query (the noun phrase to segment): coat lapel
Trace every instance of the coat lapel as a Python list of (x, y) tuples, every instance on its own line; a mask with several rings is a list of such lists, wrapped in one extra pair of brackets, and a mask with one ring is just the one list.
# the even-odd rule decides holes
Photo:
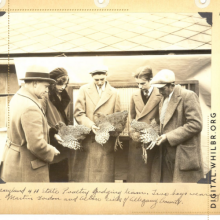
[(144, 107), (144, 103), (141, 95), (141, 90), (140, 89), (134, 94), (133, 98), (134, 96), (134, 102), (136, 107), (140, 113), (141, 113)]
[(102, 94), (102, 95), (98, 102), (94, 111), (94, 112), (98, 110), (98, 108), (100, 108), (103, 104), (107, 102), (111, 96), (112, 96), (113, 92), (109, 83), (107, 81), (106, 86), (106, 87), (103, 93)]
[(100, 97), (98, 93), (97, 89), (94, 83), (92, 83), (94, 82), (90, 83), (88, 89), (87, 87), (88, 93), (88, 94), (90, 98), (95, 106), (97, 105), (100, 99)]
[(18, 91), (18, 95), (25, 97), (33, 101), (39, 108), (42, 112), (45, 117), (45, 113), (38, 99), (26, 89), (23, 87)]
[[(162, 108), (164, 100), (164, 99), (163, 95), (162, 98), (159, 104), (159, 119), (160, 117)], [(160, 122), (160, 132), (162, 132), (162, 125)]]
[(157, 104), (158, 106), (158, 102), (159, 103), (161, 99), (161, 95), (159, 93), (158, 89), (154, 88), (151, 94), (149, 99), (141, 112), (141, 114), (139, 118), (137, 119), (139, 119), (145, 116), (154, 109)]
[(160, 116), (161, 112), (164, 100), (164, 99), (163, 95), (159, 105), (159, 114)]
[(169, 121), (173, 115), (175, 110), (177, 107), (179, 103), (182, 98), (180, 95), (180, 88), (181, 88), (179, 85), (175, 86), (174, 91), (172, 95), (167, 108), (163, 126), (164, 128)]

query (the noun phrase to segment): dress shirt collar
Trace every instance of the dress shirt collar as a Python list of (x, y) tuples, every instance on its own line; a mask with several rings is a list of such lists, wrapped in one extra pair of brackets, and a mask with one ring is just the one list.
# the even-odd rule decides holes
[(153, 86), (151, 86), (148, 91), (148, 98), (150, 96), (153, 90)]
[(97, 90), (100, 95), (103, 91), (104, 93), (104, 91), (106, 87), (106, 81), (100, 89), (96, 84), (96, 86)]
[[(148, 91), (148, 96), (147, 96), (148, 98), (151, 94), (153, 89), (153, 87), (151, 86)], [(141, 90), (141, 92), (145, 97), (144, 93), (145, 94), (143, 90)]]
[(174, 89), (170, 94), (168, 100), (169, 102), (171, 98), (174, 91)]

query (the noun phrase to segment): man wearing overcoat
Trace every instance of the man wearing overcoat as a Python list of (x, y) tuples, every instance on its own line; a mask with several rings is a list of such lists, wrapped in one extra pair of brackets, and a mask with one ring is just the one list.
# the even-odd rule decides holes
[[(135, 81), (137, 82), (139, 89), (132, 94), (130, 105), (130, 117), (131, 121), (134, 119), (140, 122), (145, 122), (149, 124), (153, 118), (159, 123), (159, 105), (161, 98), (160, 94), (158, 89), (151, 86), (149, 81), (153, 78), (152, 70), (149, 66), (145, 66), (138, 69), (134, 75)], [(142, 158), (142, 144), (131, 140), (129, 145), (128, 170), (128, 175), (127, 182), (150, 182), (152, 163), (155, 152), (155, 149), (149, 150), (147, 151), (148, 157), (146, 165)]]
[(7, 134), (7, 140), (3, 156), (3, 164), (1, 172), (1, 179), (6, 182), (49, 182), (49, 163), (53, 161), (54, 157), (59, 154), (59, 151), (54, 147), (48, 144), (48, 129), (46, 117), (44, 111), (43, 111), (39, 101), (48, 91), (49, 84), (55, 82), (55, 81), (49, 78), (49, 73), (47, 69), (43, 67), (34, 65), (28, 68), (25, 78), (21, 79), (25, 81), (24, 86), (20, 89), (18, 91), (10, 101), (9, 110), (9, 115), (10, 117)]
[(77, 100), (75, 104), (74, 117), (78, 124), (87, 126), (92, 129), (91, 134), (82, 142), (83, 151), (76, 151), (73, 159), (72, 172), (73, 181), (80, 182), (114, 182), (115, 178), (114, 153), (114, 148), (115, 138), (111, 136), (107, 143), (102, 146), (95, 141), (95, 134), (98, 128), (94, 122), (94, 114), (100, 112), (106, 114), (110, 114), (120, 111), (120, 102), (118, 93), (116, 89), (112, 87), (106, 79), (107, 75), (107, 67), (100, 66), (102, 67), (93, 70), (90, 73), (92, 77), (92, 82), (81, 87), (79, 93)]
[(152, 178), (152, 182), (198, 182), (203, 176), (203, 168), (201, 152), (200, 135), (202, 128), (202, 114), (198, 96), (192, 91), (183, 88), (179, 85), (175, 85), (175, 75), (173, 71), (165, 69), (163, 69), (152, 79), (151, 83), (153, 86), (158, 88), (163, 98), (160, 103), (160, 121), (161, 135), (158, 139), (157, 143), (160, 152), (155, 159), (153, 163)]

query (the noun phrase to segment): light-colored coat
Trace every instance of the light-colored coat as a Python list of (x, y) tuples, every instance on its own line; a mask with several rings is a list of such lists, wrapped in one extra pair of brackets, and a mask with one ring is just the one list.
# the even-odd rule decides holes
[[(141, 143), (136, 142), (132, 140), (131, 139), (129, 146), (129, 153), (128, 162), (129, 166), (128, 171), (128, 176), (127, 181), (130, 182), (150, 182), (151, 172), (152, 161), (155, 153), (155, 149), (151, 150), (148, 151), (148, 159), (147, 164), (145, 164), (142, 158), (142, 150)], [(130, 115), (131, 121), (134, 119), (138, 121), (143, 122), (150, 124), (151, 119), (155, 119), (159, 125), (159, 105), (161, 98), (161, 96), (157, 88), (154, 88), (145, 106), (141, 95), (141, 90), (138, 90), (134, 92), (131, 98), (130, 107)]]
[[(115, 138), (111, 136), (107, 143), (102, 146), (95, 142), (94, 135), (91, 131), (92, 134), (87, 137), (82, 143), (83, 151), (76, 151), (74, 157), (72, 161), (72, 181), (79, 182), (114, 182), (114, 148)], [(116, 89), (110, 86), (110, 85), (107, 81), (106, 87), (100, 99), (96, 86), (92, 83), (85, 85), (80, 88), (78, 98), (76, 102), (75, 107), (74, 115), (75, 119), (79, 124), (84, 125), (90, 128), (94, 123), (94, 113), (101, 112), (105, 114), (111, 114), (120, 111), (120, 101), (118, 93)]]
[(101, 99), (97, 91), (97, 89), (94, 83), (92, 81), (92, 83), (85, 85), (80, 88), (79, 93), (77, 100), (75, 104), (74, 116), (76, 121), (80, 124), (84, 125), (90, 128), (94, 123), (94, 114), (98, 112), (101, 112), (105, 114), (112, 114), (112, 113), (120, 111), (120, 103), (119, 96), (116, 89), (110, 86), (110, 85), (107, 81), (106, 87), (101, 97)]
[(9, 109), (10, 121), (7, 135), (9, 140), (6, 144), (4, 152), (3, 161), (3, 165), (1, 173), (1, 178), (6, 182), (49, 182), (49, 163), (53, 161), (55, 153), (54, 147), (48, 144), (49, 139), (47, 121), (45, 115), (37, 98), (33, 95), (26, 89), (23, 87), (15, 94), (10, 103)]
[[(192, 91), (184, 89), (180, 85), (176, 85), (173, 93), (169, 102), (164, 121), (163, 130), (163, 134), (166, 134), (168, 142), (166, 145), (169, 157), (172, 162), (174, 162), (174, 167), (173, 182), (196, 182), (203, 178), (203, 168), (201, 152), (200, 135), (202, 128), (202, 114), (198, 96)], [(163, 144), (160, 148), (160, 152), (153, 163), (152, 180), (155, 182), (160, 182), (161, 173), (162, 153), (162, 147), (166, 147)], [(160, 105), (160, 113), (162, 108), (163, 102), (162, 98)]]

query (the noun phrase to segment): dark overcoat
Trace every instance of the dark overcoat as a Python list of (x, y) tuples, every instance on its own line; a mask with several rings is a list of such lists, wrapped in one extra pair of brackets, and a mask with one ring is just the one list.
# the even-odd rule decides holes
[[(161, 175), (162, 161), (162, 148), (166, 147), (167, 152), (167, 156), (171, 165), (172, 163), (174, 168), (173, 177), (173, 182), (196, 182), (202, 178), (203, 178), (203, 168), (201, 150), (200, 137), (200, 133), (202, 129), (202, 114), (198, 96), (192, 91), (184, 89), (180, 85), (176, 85), (170, 100), (167, 108), (162, 131), (163, 134), (166, 134), (168, 142), (164, 145), (160, 145), (160, 151), (155, 159), (153, 163), (152, 178), (152, 182), (160, 182)], [(163, 98), (160, 104), (160, 112), (163, 104)]]
[[(143, 155), (141, 144), (132, 140), (130, 140), (129, 148), (128, 165), (128, 174), (127, 181), (130, 182), (150, 182), (151, 175), (152, 163), (155, 152), (155, 148), (152, 149), (147, 151), (148, 158), (147, 160), (147, 164), (145, 164), (142, 158), (142, 153)], [(138, 90), (134, 92), (131, 98), (130, 107), (130, 116), (131, 120), (136, 119), (136, 120), (141, 122), (145, 122), (149, 124), (152, 119), (155, 119), (159, 125), (159, 105), (161, 98), (161, 96), (157, 88), (154, 88), (145, 106), (141, 95), (141, 90)]]
[[(115, 178), (114, 153), (114, 148), (115, 138), (111, 136), (107, 143), (102, 146), (96, 142), (94, 138), (94, 134), (90, 134), (82, 143), (83, 151), (76, 151), (72, 160), (72, 181), (79, 182), (114, 182)], [(86, 126), (90, 128), (94, 123), (94, 113), (100, 112), (106, 114), (110, 114), (120, 111), (120, 101), (118, 93), (116, 89), (110, 86), (110, 85), (107, 81), (106, 87), (100, 99), (96, 86), (92, 83), (85, 85), (80, 88), (78, 98), (75, 104), (74, 117), (78, 124)]]
[(50, 95), (45, 95), (43, 99), (41, 99), (41, 103), (42, 107), (45, 112), (47, 119), (49, 127), (49, 132), (50, 144), (54, 146), (59, 150), (60, 154), (54, 158), (53, 162), (50, 165), (49, 171), (50, 175), (50, 181), (53, 182), (65, 182), (69, 181), (71, 175), (69, 166), (70, 166), (69, 162), (69, 158), (74, 154), (74, 150), (64, 147), (58, 143), (56, 139), (53, 136), (59, 132), (55, 129), (55, 125), (59, 122), (64, 122), (68, 126), (69, 122), (66, 115), (67, 106), (69, 105), (70, 99), (68, 93), (64, 89), (61, 94), (61, 100), (57, 97), (56, 93), (52, 91), (48, 94)]
[(14, 96), (10, 101), (9, 110), (10, 120), (7, 134), (8, 140), (5, 147), (3, 157), (3, 163), (1, 175), (1, 179), (7, 182), (49, 182), (49, 163), (53, 161), (55, 153), (54, 147), (48, 144), (49, 139), (47, 121), (43, 109), (42, 109), (38, 99), (26, 89), (23, 86)]

